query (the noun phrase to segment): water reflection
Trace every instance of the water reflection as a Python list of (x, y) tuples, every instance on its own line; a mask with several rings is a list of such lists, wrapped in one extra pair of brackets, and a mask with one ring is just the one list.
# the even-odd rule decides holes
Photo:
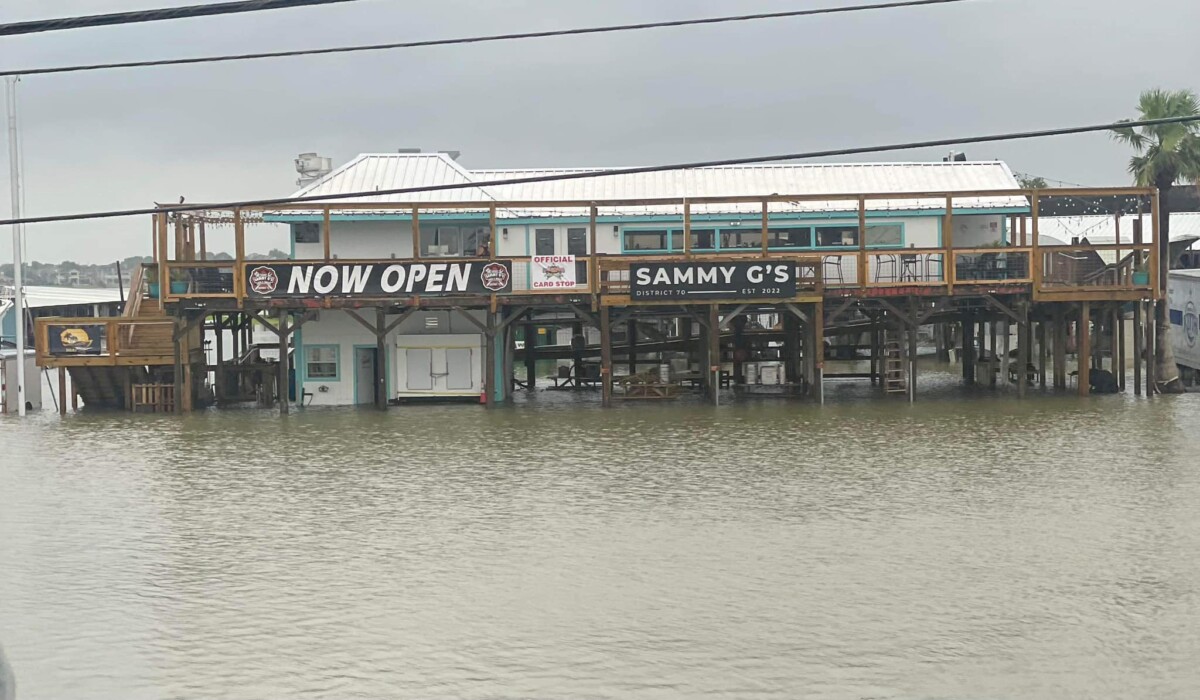
[(962, 395), (933, 381), (925, 402), (861, 400), (861, 383), (835, 386), (825, 407), (767, 399), (714, 408), (690, 401), (599, 410), (592, 401), (544, 391), (518, 409), (486, 412), (475, 406), (423, 407), (390, 411), (308, 410), (285, 419), (260, 411), (212, 412), (185, 418), (86, 414), (0, 420), (4, 467), (0, 471), (0, 635), (21, 678), (22, 698), (332, 697), (1191, 697), (1200, 692), (1200, 592), (1197, 435), (1200, 395), (1149, 402), (1128, 397), (1011, 399)]

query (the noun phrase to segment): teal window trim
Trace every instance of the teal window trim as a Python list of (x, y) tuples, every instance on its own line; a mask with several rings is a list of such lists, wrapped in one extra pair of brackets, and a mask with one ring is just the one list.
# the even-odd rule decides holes
[[(302, 346), (304, 350), (303, 357), (303, 370), (302, 374), (305, 380), (328, 382), (332, 382), (341, 381), (341, 367), (340, 344), (314, 344)], [(334, 354), (335, 375), (333, 377), (317, 376), (313, 376), (309, 371), (309, 366), (311, 362), (311, 352), (316, 349), (332, 349)]]
[[(661, 255), (683, 253), (682, 249), (671, 247), (676, 234), (682, 235), (684, 229), (672, 227), (635, 227), (622, 227), (620, 233), (621, 253), (625, 255)], [(858, 245), (821, 246), (815, 245), (817, 238), (817, 230), (823, 228), (857, 228), (857, 222), (852, 222), (797, 225), (790, 220), (768, 220), (768, 228), (809, 229), (809, 236), (814, 245), (798, 246), (768, 247), (768, 251), (832, 251), (857, 249)], [(667, 249), (646, 249), (630, 250), (626, 248), (626, 233), (636, 233), (640, 231), (667, 231)], [(752, 226), (728, 226), (724, 227), (703, 227), (714, 230), (714, 248), (691, 248), (692, 252), (706, 253), (743, 252), (754, 249), (740, 248), (726, 248), (721, 245), (722, 233), (728, 231), (756, 231)], [(875, 221), (874, 225), (885, 225), (898, 226), (900, 230), (900, 244), (868, 244), (867, 249), (898, 249), (907, 247), (907, 236), (906, 223), (902, 221)], [(940, 222), (938, 247), (940, 247)]]

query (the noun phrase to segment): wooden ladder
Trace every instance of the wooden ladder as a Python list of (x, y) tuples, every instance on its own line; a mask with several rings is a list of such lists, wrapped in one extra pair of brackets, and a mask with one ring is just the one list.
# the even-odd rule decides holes
[(886, 393), (906, 393), (908, 389), (908, 372), (901, 343), (885, 335), (883, 346), (883, 382)]

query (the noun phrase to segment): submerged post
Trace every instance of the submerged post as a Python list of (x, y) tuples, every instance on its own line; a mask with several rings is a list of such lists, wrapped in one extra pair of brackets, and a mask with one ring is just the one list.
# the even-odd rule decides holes
[(974, 317), (963, 318), (961, 335), (962, 341), (961, 358), (963, 378), (966, 385), (974, 385), (976, 377), (975, 366), (975, 358), (976, 354), (975, 345), (975, 324)]
[(1031, 336), (1029, 324), (1029, 303), (1022, 300), (1019, 304), (1019, 315), (1021, 320), (1018, 325), (1018, 364), (1017, 373), (1019, 398), (1024, 398), (1026, 394), (1028, 381), (1028, 369), (1030, 357), (1030, 340)]
[(721, 331), (719, 323), (719, 305), (713, 304), (709, 306), (708, 323), (709, 343), (707, 355), (709, 364), (708, 371), (711, 378), (710, 393), (710, 398), (715, 404), (719, 403), (719, 399), (721, 379), (720, 375), (721, 365), (720, 337)]
[(1090, 374), (1092, 349), (1090, 323), (1090, 303), (1085, 301), (1081, 303), (1078, 331), (1078, 374), (1077, 386), (1079, 396), (1088, 396), (1090, 392)]
[(387, 331), (386, 318), (386, 311), (384, 307), (377, 307), (375, 322), (376, 348), (376, 358), (374, 370), (375, 392), (375, 406), (380, 410), (386, 410), (388, 405), (386, 365), (387, 367), (387, 356), (386, 335)]
[(601, 370), (602, 389), (602, 406), (607, 407), (611, 405), (612, 395), (612, 356), (610, 306), (601, 306), (600, 313)]
[(277, 313), (277, 322), (279, 354), (279, 361), (277, 369), (277, 393), (279, 400), (280, 415), (286, 415), (290, 412), (289, 399), (288, 345), (288, 337), (289, 333), (287, 311), (281, 308)]
[(1133, 326), (1132, 330), (1134, 346), (1133, 350), (1134, 360), (1133, 366), (1134, 378), (1134, 395), (1142, 395), (1142, 365), (1144, 352), (1143, 348), (1142, 313), (1142, 303), (1140, 300), (1133, 303)]

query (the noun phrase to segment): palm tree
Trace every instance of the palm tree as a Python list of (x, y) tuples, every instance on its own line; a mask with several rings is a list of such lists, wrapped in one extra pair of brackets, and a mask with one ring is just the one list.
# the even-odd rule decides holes
[[(1165, 288), (1170, 259), (1168, 245), (1170, 230), (1170, 192), (1178, 182), (1200, 182), (1200, 121), (1123, 128), (1115, 131), (1114, 138), (1133, 147), (1137, 153), (1130, 159), (1129, 170), (1138, 186), (1155, 186), (1160, 192), (1159, 238), (1160, 284)], [(1200, 101), (1194, 91), (1153, 89), (1142, 93), (1138, 105), (1138, 121), (1184, 117), (1200, 117)], [(1156, 370), (1158, 389), (1164, 393), (1182, 393), (1183, 387), (1169, 342), (1169, 325), (1166, 299), (1159, 299), (1156, 311)]]

